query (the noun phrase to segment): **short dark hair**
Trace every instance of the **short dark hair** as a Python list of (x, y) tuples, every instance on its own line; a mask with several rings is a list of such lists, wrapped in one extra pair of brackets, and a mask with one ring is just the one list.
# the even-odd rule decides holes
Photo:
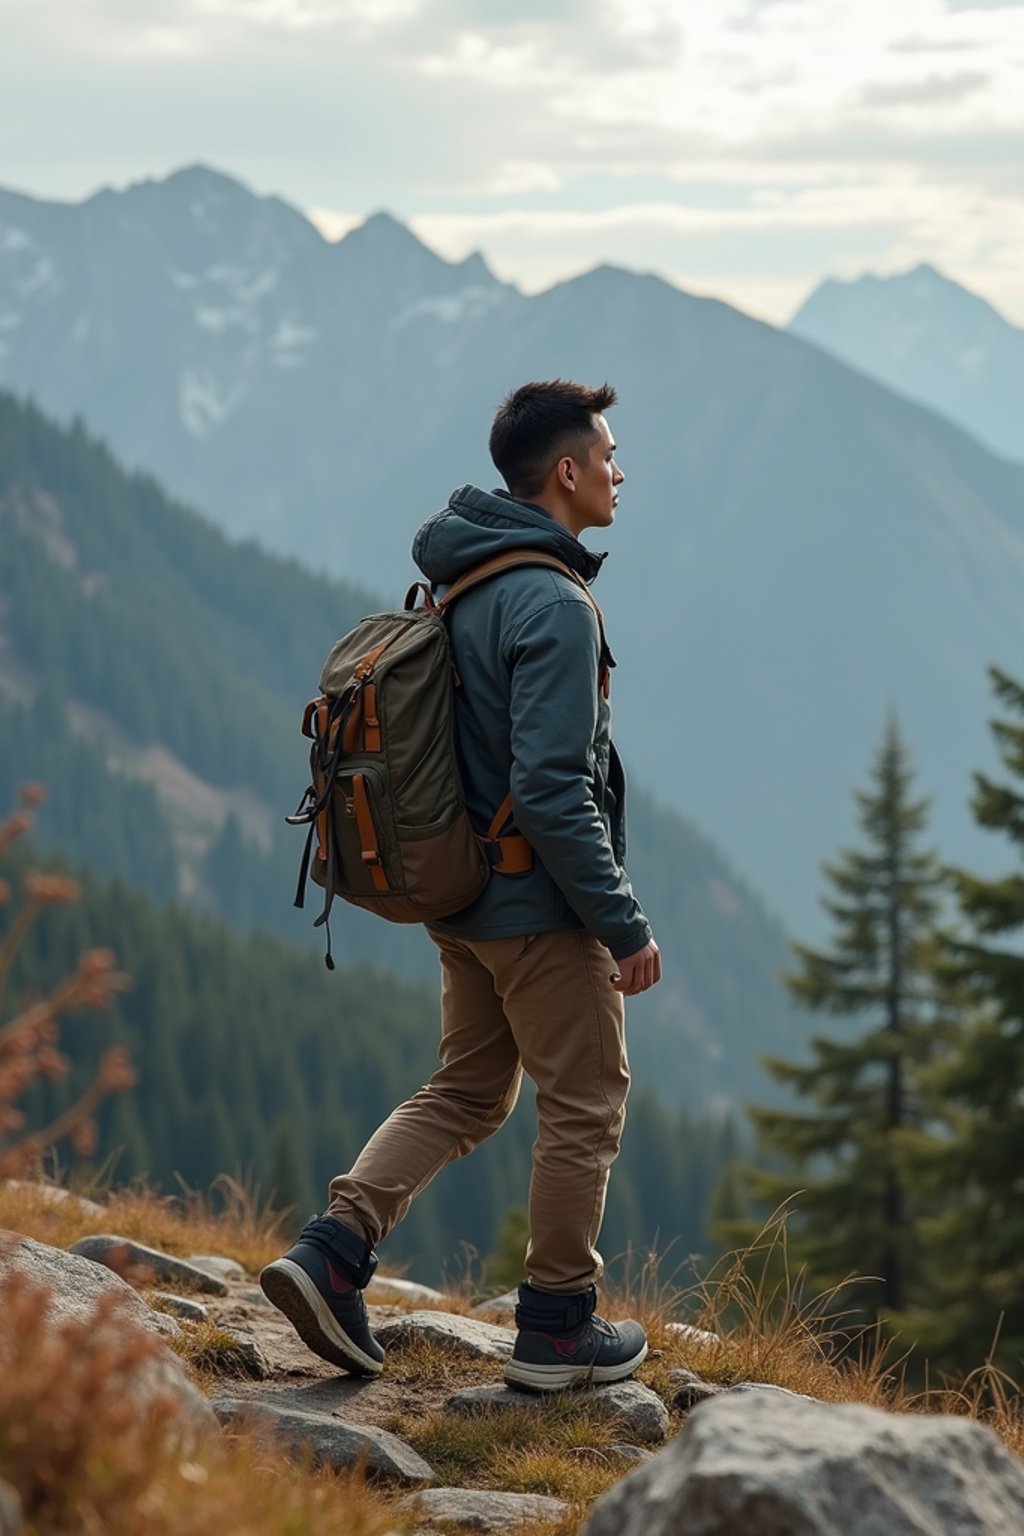
[(560, 379), (524, 384), (510, 393), (499, 406), (490, 432), (489, 451), (512, 496), (529, 497), (540, 492), (554, 463), (564, 455), (583, 458), (596, 434), (593, 418), (617, 402), (617, 392), (607, 382), (595, 388)]

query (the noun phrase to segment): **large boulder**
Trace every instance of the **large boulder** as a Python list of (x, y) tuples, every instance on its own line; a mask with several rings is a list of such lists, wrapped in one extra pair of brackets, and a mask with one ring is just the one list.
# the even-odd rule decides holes
[(1024, 1469), (990, 1430), (971, 1420), (951, 1416), (892, 1414), (860, 1405), (828, 1405), (752, 1390), (713, 1398), (694, 1409), (678, 1436), (654, 1459), (625, 1478), (598, 1502), (580, 1536), (718, 1536), (747, 1531), (763, 1536), (971, 1536), (1005, 1536), (1024, 1531)]
[[(84, 1258), (8, 1231), (0, 1231), (0, 1294), (6, 1283), (21, 1280), (38, 1285), (53, 1326), (69, 1325), (82, 1330), (83, 1338), (94, 1343), (98, 1315), (116, 1301), (116, 1311), (104, 1313), (104, 1328), (113, 1340), (139, 1330), (164, 1336), (177, 1336), (181, 1330), (175, 1320), (150, 1308), (132, 1288), (111, 1271)], [(163, 1346), (158, 1353), (140, 1362), (131, 1379), (131, 1390), (141, 1412), (168, 1401), (172, 1406), (175, 1432), (185, 1441), (217, 1431), (216, 1419), (205, 1396), (189, 1381), (181, 1361)]]
[(49, 1310), (55, 1322), (70, 1320), (85, 1322), (90, 1320), (100, 1296), (118, 1295), (120, 1316), (164, 1337), (176, 1337), (181, 1330), (172, 1317), (149, 1307), (135, 1290), (111, 1270), (75, 1253), (52, 1247), (16, 1233), (0, 1229), (0, 1282), (15, 1273), (46, 1286), (50, 1293)]

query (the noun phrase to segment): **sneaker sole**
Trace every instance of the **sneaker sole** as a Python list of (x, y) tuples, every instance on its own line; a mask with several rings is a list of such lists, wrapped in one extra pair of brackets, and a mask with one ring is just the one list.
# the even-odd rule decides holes
[(646, 1341), (640, 1351), (629, 1360), (610, 1366), (542, 1365), (510, 1360), (503, 1371), (506, 1384), (538, 1392), (554, 1392), (577, 1386), (610, 1384), (627, 1378), (642, 1364), (648, 1353), (648, 1345)]
[(303, 1341), (316, 1355), (356, 1375), (369, 1376), (379, 1375), (383, 1369), (383, 1362), (374, 1359), (359, 1348), (346, 1333), (331, 1312), (310, 1278), (302, 1268), (288, 1259), (279, 1259), (264, 1269), (260, 1275), (259, 1282), (264, 1295), (291, 1323)]

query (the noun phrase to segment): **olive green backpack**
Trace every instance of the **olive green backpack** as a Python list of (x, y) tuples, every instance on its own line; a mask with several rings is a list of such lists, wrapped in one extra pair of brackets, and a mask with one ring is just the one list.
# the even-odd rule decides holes
[(469, 821), (455, 754), (453, 689), (459, 685), (450, 654), (446, 615), (453, 602), (473, 587), (517, 565), (545, 565), (561, 571), (581, 587), (601, 621), (600, 611), (581, 579), (564, 563), (543, 551), (521, 550), (496, 557), (464, 574), (438, 602), (422, 582), (410, 588), (402, 611), (370, 615), (332, 646), (320, 676), (320, 694), (305, 707), (301, 730), (310, 740), (311, 781), (289, 823), (309, 826), (294, 904), (302, 908), (308, 875), (324, 889), (324, 906), (314, 925), (326, 927), (326, 965), (332, 970), (329, 920), (335, 895), (397, 923), (430, 922), (464, 909), (481, 893), (492, 872), (519, 873), (532, 867), (532, 851), (522, 836), (504, 831), (512, 816), (511, 794), (497, 807), (486, 831), (477, 833)]

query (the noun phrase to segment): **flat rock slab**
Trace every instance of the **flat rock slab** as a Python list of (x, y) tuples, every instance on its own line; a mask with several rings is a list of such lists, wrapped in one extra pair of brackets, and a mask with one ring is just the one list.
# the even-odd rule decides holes
[(199, 1254), (189, 1256), (188, 1262), (196, 1268), (223, 1281), (243, 1281), (248, 1278), (243, 1266), (233, 1259), (224, 1256)]
[(375, 1275), (371, 1281), (366, 1293), (368, 1298), (375, 1294), (388, 1300), (405, 1300), (415, 1303), (431, 1303), (444, 1301), (443, 1293), (428, 1286), (401, 1278)]
[(70, 1252), (120, 1273), (133, 1269), (144, 1271), (160, 1283), (178, 1282), (204, 1293), (221, 1296), (228, 1295), (228, 1288), (224, 1281), (186, 1261), (121, 1236), (106, 1234), (86, 1236), (71, 1247)]
[(209, 1314), (207, 1307), (194, 1299), (167, 1292), (154, 1292), (151, 1299), (161, 1304), (160, 1310), (192, 1322), (204, 1322), (208, 1320)]
[(568, 1513), (569, 1504), (549, 1496), (468, 1489), (438, 1488), (407, 1496), (400, 1500), (397, 1507), (416, 1521), (416, 1529), (451, 1529), (488, 1533), (515, 1532), (525, 1521), (560, 1520)]
[(364, 1466), (367, 1476), (379, 1481), (408, 1486), (436, 1484), (438, 1479), (429, 1464), (396, 1435), (374, 1426), (345, 1422), (326, 1414), (280, 1407), (265, 1400), (250, 1398), (238, 1399), (221, 1397), (213, 1400), (213, 1410), (222, 1424), (245, 1424), (264, 1430), (285, 1446), (310, 1457), (314, 1465), (341, 1468)]
[[(597, 1409), (601, 1416), (620, 1425), (623, 1432), (642, 1445), (661, 1444), (667, 1437), (669, 1425), (668, 1413), (660, 1397), (650, 1389), (633, 1380), (602, 1386), (575, 1388), (563, 1395)], [(526, 1409), (542, 1412), (557, 1394), (531, 1393), (507, 1386), (503, 1383), (493, 1383), (464, 1389), (447, 1400), (446, 1409), (459, 1415), (484, 1411), (503, 1412)]]
[[(116, 1295), (120, 1310), (109, 1323), (113, 1336), (134, 1326), (163, 1337), (179, 1335), (180, 1326), (174, 1319), (150, 1308), (136, 1291), (113, 1272), (81, 1256), (7, 1232), (0, 1232), (0, 1281), (18, 1275), (47, 1287), (49, 1315), (55, 1324), (73, 1324), (94, 1331), (97, 1304), (105, 1297)], [(133, 1389), (141, 1410), (158, 1398), (170, 1398), (176, 1409), (175, 1426), (185, 1440), (216, 1431), (216, 1420), (205, 1396), (190, 1381), (179, 1359), (164, 1348), (157, 1357), (143, 1363), (133, 1380)]]
[(412, 1312), (375, 1328), (375, 1335), (384, 1347), (398, 1349), (420, 1338), (470, 1358), (504, 1361), (511, 1355), (515, 1339), (514, 1330), (456, 1314), (425, 1310)]
[(774, 1393), (753, 1390), (714, 1397), (693, 1412), (676, 1438), (651, 1462), (627, 1476), (597, 1503), (580, 1536), (735, 1536), (739, 1531), (771, 1536), (993, 1536), (1024, 1531), (1024, 1467), (988, 1428), (968, 1419), (950, 1416), (895, 1414), (857, 1404), (826, 1405)]

